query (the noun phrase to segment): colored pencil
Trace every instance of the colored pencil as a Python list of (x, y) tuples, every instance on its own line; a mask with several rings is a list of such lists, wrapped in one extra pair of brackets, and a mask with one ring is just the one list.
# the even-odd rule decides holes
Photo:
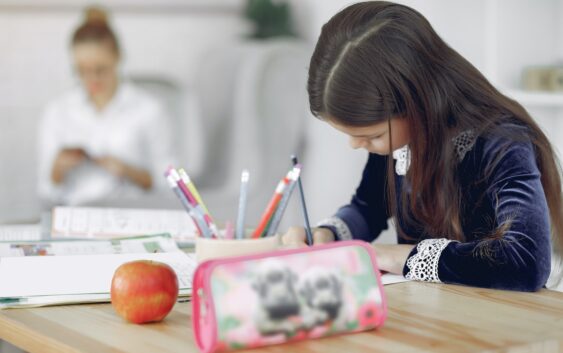
[(240, 193), (239, 198), (238, 211), (236, 227), (236, 236), (235, 234), (236, 239), (243, 239), (244, 237), (245, 220), (246, 208), (248, 190), (249, 176), (249, 172), (245, 168), (242, 172), (241, 177)]
[(289, 202), (290, 197), (294, 189), (300, 174), (301, 169), (301, 165), (298, 165), (294, 167), (291, 173), (289, 186), (286, 189), (278, 207), (272, 218), (271, 224), (268, 227), (266, 236), (271, 236), (275, 234), (278, 228), (281, 221), (282, 217)]
[(286, 176), (279, 182), (272, 197), (269, 202), (262, 216), (258, 226), (252, 235), (252, 238), (259, 238), (264, 231), (269, 221), (276, 209), (283, 195), (284, 190), (289, 181), (288, 177)]

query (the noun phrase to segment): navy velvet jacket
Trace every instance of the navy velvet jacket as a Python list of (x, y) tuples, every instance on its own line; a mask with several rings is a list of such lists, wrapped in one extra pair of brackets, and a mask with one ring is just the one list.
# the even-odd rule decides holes
[[(462, 194), (461, 222), (467, 240), (463, 243), (427, 234), (418, 227), (410, 227), (404, 223), (400, 213), (397, 217), (398, 224), (404, 232), (415, 240), (406, 240), (399, 237), (399, 243), (417, 244), (410, 254), (404, 266), (403, 274), (408, 278), (416, 280), (461, 284), (481, 287), (527, 291), (535, 291), (544, 286), (550, 273), (550, 222), (548, 209), (532, 143), (516, 142), (493, 136), (480, 136), (475, 138), (471, 149), (467, 151), (457, 166)], [(370, 154), (359, 186), (350, 204), (339, 209), (332, 221), (324, 225), (334, 231), (339, 239), (353, 238), (373, 242), (387, 226), (388, 214), (386, 200), (385, 181), (387, 177), (387, 159), (392, 157)], [(486, 239), (484, 237), (510, 218), (511, 226), (501, 239)], [(483, 179), (487, 169), (496, 158), (501, 158), (488, 178)], [(405, 183), (405, 177), (395, 174), (396, 185), (399, 189)], [(484, 257), (484, 246), (490, 255)]]

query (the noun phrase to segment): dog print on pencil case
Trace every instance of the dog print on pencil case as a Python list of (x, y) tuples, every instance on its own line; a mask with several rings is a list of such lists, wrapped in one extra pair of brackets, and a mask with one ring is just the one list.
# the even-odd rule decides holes
[(365, 249), (358, 247), (331, 248), (329, 251), (294, 254), (276, 258), (269, 258), (229, 264), (215, 269), (211, 281), (217, 319), (219, 340), (225, 347), (236, 348), (246, 348), (308, 338), (314, 338), (341, 332), (364, 330), (378, 326), (382, 320), (382, 298), (370, 258)]

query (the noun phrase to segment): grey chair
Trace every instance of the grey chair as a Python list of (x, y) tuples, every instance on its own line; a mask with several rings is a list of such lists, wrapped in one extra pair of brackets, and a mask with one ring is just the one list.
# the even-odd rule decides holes
[[(304, 146), (305, 120), (308, 115), (306, 88), (306, 70), (309, 54), (309, 49), (300, 42), (288, 40), (242, 42), (210, 50), (202, 59), (195, 85), (205, 148), (205, 159), (201, 174), (194, 179), (212, 214), (219, 220), (236, 219), (241, 169), (248, 168), (251, 174), (248, 204), (247, 225), (256, 225), (279, 180), (290, 168), (290, 155), (294, 153), (302, 154)], [(285, 223), (299, 222), (300, 210), (293, 206), (288, 209), (284, 219)]]

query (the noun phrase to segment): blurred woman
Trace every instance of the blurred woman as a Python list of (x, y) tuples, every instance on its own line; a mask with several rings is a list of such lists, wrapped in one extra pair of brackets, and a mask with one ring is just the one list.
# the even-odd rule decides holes
[(90, 8), (86, 10), (84, 23), (77, 28), (72, 37), (71, 47), (75, 70), (81, 84), (49, 104), (41, 121), (39, 132), (39, 194), (42, 199), (51, 203), (76, 205), (94, 202), (112, 197), (133, 197), (153, 188), (161, 174), (172, 161), (168, 120), (161, 106), (151, 97), (120, 78), (118, 70), (121, 56), (119, 44), (116, 36), (108, 24), (106, 13), (98, 8)]

